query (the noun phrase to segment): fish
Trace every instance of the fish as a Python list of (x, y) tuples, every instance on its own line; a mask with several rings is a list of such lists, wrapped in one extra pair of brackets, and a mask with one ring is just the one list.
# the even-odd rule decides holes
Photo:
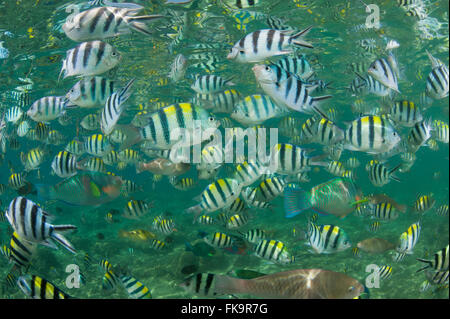
[(194, 82), (191, 87), (194, 91), (200, 94), (211, 94), (220, 92), (224, 90), (226, 85), (235, 85), (230, 79), (225, 79), (219, 76), (215, 75), (205, 75), (203, 76), (197, 76)]
[(266, 170), (265, 166), (261, 164), (257, 161), (256, 162), (248, 161), (244, 161), (243, 163), (237, 164), (233, 176), (233, 178), (237, 180), (243, 187), (248, 186), (259, 180)]
[(153, 233), (147, 230), (141, 229), (137, 229), (133, 230), (127, 231), (123, 230), (120, 230), (117, 235), (121, 238), (126, 238), (131, 239), (137, 241), (148, 241), (152, 239), (156, 239), (156, 235)]
[(295, 258), (288, 250), (286, 246), (283, 242), (275, 240), (265, 239), (261, 239), (254, 248), (255, 255), (261, 258), (280, 264), (289, 264), (295, 262)]
[(226, 228), (229, 229), (234, 229), (239, 228), (247, 224), (248, 222), (248, 218), (246, 214), (235, 214), (231, 216), (230, 216), (226, 224)]
[(376, 154), (385, 153), (393, 149), (400, 142), (401, 138), (399, 134), (391, 123), (383, 117), (370, 115), (361, 117), (351, 122), (345, 131), (345, 141), (344, 148), (353, 151), (365, 152), (369, 154)]
[(26, 113), (28, 117), (37, 122), (43, 122), (47, 123), (58, 118), (63, 115), (66, 111), (67, 106), (66, 102), (65, 97), (57, 96), (48, 96), (40, 99), (34, 102), (30, 107)]
[(204, 241), (208, 244), (214, 247), (221, 248), (231, 247), (233, 244), (233, 240), (231, 237), (224, 233), (218, 232), (216, 232), (212, 234), (205, 237), (204, 236)]
[(23, 114), (24, 114), (23, 110), (19, 107), (17, 106), (13, 106), (15, 107), (11, 107), (6, 110), (5, 117), (6, 122), (9, 122), (15, 124), (21, 119)]
[(105, 290), (111, 290), (117, 287), (117, 286), (120, 282), (120, 279), (117, 273), (111, 269), (107, 271), (106, 271), (102, 279), (102, 289)]
[(433, 128), (432, 133), (435, 139), (440, 142), (448, 144), (450, 140), (450, 133), (449, 125), (446, 123), (442, 121), (435, 120), (434, 122), (433, 120)]
[(400, 182), (400, 180), (394, 175), (393, 174), (403, 165), (401, 164), (400, 164), (391, 169), (389, 169), (384, 165), (380, 163), (376, 163), (374, 164), (369, 166), (368, 173), (369, 171), (369, 179), (373, 185), (377, 187), (381, 187), (387, 184), (391, 179)]
[(131, 276), (121, 276), (120, 279), (124, 288), (126, 289), (128, 294), (130, 298), (135, 299), (150, 299), (152, 298), (151, 291), (144, 284), (133, 277)]
[(287, 72), (297, 76), (298, 77), (303, 80), (309, 79), (313, 75), (314, 71), (309, 63), (306, 59), (304, 55), (299, 56), (285, 56), (276, 62), (276, 64)]
[(398, 218), (398, 213), (394, 206), (388, 202), (382, 202), (375, 205), (370, 205), (371, 215), (373, 217), (382, 220), (394, 220)]
[(25, 154), (21, 153), (21, 159), (25, 169), (25, 171), (28, 171), (38, 169), (39, 167), (43, 162), (45, 158), (46, 153), (43, 148), (39, 147), (37, 147), (30, 150), (30, 151)]
[(350, 241), (347, 235), (344, 230), (337, 226), (333, 225), (326, 225), (316, 226), (313, 222), (309, 222), (308, 227), (308, 240), (315, 253), (320, 254), (327, 254), (339, 252), (351, 247)]
[(384, 265), (384, 266), (379, 267), (377, 273), (378, 271), (381, 280), (389, 279), (392, 274), (392, 267), (388, 265)]
[(411, 152), (415, 152), (429, 140), (432, 136), (433, 127), (430, 119), (424, 120), (415, 124), (411, 129), (409, 134), (407, 138), (408, 146), (408, 150)]
[[(144, 141), (149, 141), (153, 148), (164, 150), (172, 148), (175, 145), (179, 145), (183, 140), (183, 136), (188, 133), (193, 133), (194, 129), (201, 128), (202, 130), (215, 129), (221, 124), (217, 119), (209, 114), (209, 112), (200, 107), (195, 106), (190, 103), (178, 103), (176, 104), (167, 106), (159, 109), (155, 112), (151, 113), (147, 119), (147, 125), (141, 128), (127, 126), (123, 127), (126, 131), (127, 139), (123, 143), (121, 147), (123, 149)], [(200, 143), (211, 137), (207, 134), (201, 134)], [(183, 135), (179, 134), (183, 131)]]
[(180, 53), (175, 58), (171, 66), (171, 70), (168, 76), (174, 83), (181, 81), (185, 76), (186, 71), (187, 67), (187, 63), (188, 61), (184, 55)]
[(101, 113), (100, 122), (100, 127), (103, 134), (107, 135), (111, 134), (118, 120), (122, 113), (126, 108), (123, 104), (131, 95), (130, 89), (133, 84), (135, 80), (133, 79), (128, 82), (128, 84), (118, 92), (113, 92), (107, 100), (104, 108)]
[(426, 263), (424, 264), (426, 265), (415, 272), (420, 272), (430, 268), (436, 271), (448, 270), (449, 268), (449, 245), (446, 246), (446, 247), (440, 250), (436, 253), (434, 255), (433, 259), (429, 260), (418, 258), (417, 260), (423, 263)]
[(198, 183), (197, 181), (196, 181), (192, 178), (178, 178), (175, 176), (173, 176), (168, 180), (175, 189), (185, 191), (195, 188)]
[(445, 204), (444, 204), (440, 206), (436, 209), (436, 214), (439, 216), (448, 216), (449, 214), (449, 205)]
[(401, 125), (407, 127), (413, 127), (417, 123), (423, 121), (423, 116), (419, 108), (412, 101), (404, 100), (399, 100), (401, 101), (396, 101), (390, 109), (389, 118)]
[(436, 99), (442, 99), (448, 96), (449, 92), (449, 72), (448, 67), (441, 62), (437, 59), (432, 56), (428, 51), (426, 51), (428, 56), (432, 63), (432, 70), (429, 74), (426, 81), (426, 92), (427, 96)]
[(357, 243), (357, 247), (363, 251), (367, 252), (371, 254), (381, 254), (387, 251), (394, 250), (396, 246), (392, 243), (382, 238), (368, 238)]
[(287, 143), (278, 143), (271, 149), (269, 169), (274, 173), (292, 175), (306, 170), (312, 166), (325, 166), (326, 164), (319, 161), (322, 156), (310, 156), (309, 151), (300, 147), (299, 146)]
[(257, 297), (264, 298), (301, 299), (352, 299), (361, 295), (365, 289), (357, 280), (342, 273), (319, 269), (296, 269), (262, 276), (252, 279), (242, 279), (221, 275), (199, 273), (186, 279), (180, 286), (189, 292), (203, 296), (215, 297), (226, 294), (249, 294)]
[(8, 259), (12, 261), (14, 264), (20, 268), (26, 268), (30, 266), (32, 260), (36, 255), (37, 247), (37, 243), (25, 240), (15, 231), (14, 231), (11, 237), (9, 250), (8, 253)]
[(193, 245), (185, 241), (185, 251), (189, 251), (192, 252), (195, 256), (202, 257), (210, 257), (215, 255), (216, 253), (215, 249), (210, 245), (205, 242), (199, 242)]
[(31, 298), (36, 299), (68, 299), (72, 297), (64, 292), (53, 284), (45, 279), (36, 275), (28, 275), (26, 276), (20, 276), (17, 281), (18, 286), (25, 295)]
[(413, 250), (419, 239), (419, 238), (421, 231), (421, 226), (420, 222), (418, 222), (413, 224), (408, 228), (406, 232), (402, 233), (399, 240), (399, 244), (396, 249), (397, 251), (401, 253), (412, 254)]
[(21, 189), (22, 187), (26, 186), (25, 173), (23, 172), (21, 173), (15, 173), (11, 174), (8, 180), (8, 184), (12, 189), (17, 190)]
[(292, 76), (281, 82), (277, 82), (277, 76), (269, 66), (256, 64), (252, 69), (257, 81), (265, 93), (271, 97), (276, 104), (287, 109), (308, 114), (312, 114), (316, 113), (320, 115), (324, 118), (327, 118), (326, 114), (321, 109), (319, 105), (321, 101), (331, 98), (333, 96), (327, 95), (328, 96), (313, 97), (309, 95), (310, 87), (309, 88), (302, 82), (298, 79)]
[(229, 178), (219, 179), (208, 185), (199, 197), (200, 201), (198, 205), (188, 208), (188, 212), (199, 214), (202, 211), (213, 212), (218, 210), (229, 206), (239, 197), (242, 187), (237, 180)]
[(387, 58), (380, 58), (374, 61), (369, 67), (367, 73), (385, 86), (399, 93), (398, 84), (398, 66), (391, 52)]
[(136, 16), (141, 8), (134, 9), (111, 7), (107, 6), (89, 9), (72, 16), (65, 21), (61, 28), (65, 33), (67, 37), (74, 41), (79, 42), (98, 40), (103, 40), (108, 38), (131, 33), (131, 29), (147, 35), (152, 35), (146, 23), (164, 17), (161, 15), (156, 15)]
[(172, 219), (164, 218), (162, 216), (158, 216), (154, 218), (152, 225), (153, 229), (157, 231), (166, 235), (168, 235), (176, 231), (174, 222)]
[(261, 240), (263, 240), (267, 238), (267, 236), (266, 232), (260, 229), (251, 229), (244, 233), (240, 232), (239, 233), (242, 237), (250, 243), (254, 244), (258, 244)]
[(166, 242), (161, 241), (157, 239), (152, 239), (150, 245), (148, 246), (156, 250), (161, 250), (165, 249), (166, 245), (167, 245)]
[(89, 114), (84, 117), (80, 122), (80, 126), (85, 129), (88, 130), (96, 130), (100, 128), (99, 124), (100, 120), (100, 118), (98, 114), (92, 113), (94, 114)]
[(129, 201), (128, 201), (123, 211), (122, 217), (133, 219), (138, 219), (143, 216), (146, 215), (151, 207), (146, 201), (140, 200), (131, 200)]
[(231, 118), (244, 125), (248, 126), (252, 125), (261, 124), (270, 119), (281, 116), (286, 113), (281, 109), (273, 102), (269, 96), (256, 94), (244, 98), (239, 102), (235, 106), (234, 110), (231, 114)]
[(100, 157), (105, 155), (111, 151), (112, 150), (112, 146), (107, 136), (100, 134), (93, 134), (85, 139), (84, 146), (84, 150), (89, 154), (94, 156), (98, 156)]
[(112, 93), (116, 91), (117, 85), (115, 81), (99, 76), (88, 76), (80, 79), (69, 91), (65, 96), (68, 102), (67, 103), (71, 105), (76, 105), (82, 108), (97, 108), (105, 105), (107, 100)]
[(70, 205), (81, 206), (98, 206), (112, 201), (117, 198), (120, 194), (121, 187), (123, 182), (120, 177), (98, 172), (79, 172), (78, 174), (62, 181), (54, 185), (37, 184), (35, 185), (38, 197), (48, 200), (58, 200)]
[(301, 39), (313, 28), (311, 26), (303, 30), (294, 34), (292, 30), (280, 30), (266, 29), (253, 32), (247, 35), (237, 42), (230, 50), (227, 59), (240, 63), (254, 63), (263, 61), (268, 58), (275, 56), (289, 54), (293, 51), (292, 46), (295, 45), (308, 48), (314, 48), (311, 44)]
[(351, 180), (339, 177), (318, 185), (312, 188), (310, 192), (308, 192), (300, 188), (285, 187), (284, 198), (285, 218), (291, 218), (301, 213), (310, 208), (320, 213), (329, 214), (333, 215), (337, 217), (343, 218), (355, 210), (356, 206), (356, 202), (362, 198), (362, 195), (356, 186)]
[(63, 79), (72, 76), (93, 76), (100, 75), (112, 69), (118, 65), (121, 60), (121, 54), (111, 44), (96, 40), (97, 41), (84, 42), (66, 52), (66, 57), (63, 61), (63, 65), (61, 69), (60, 76), (64, 74)]
[(7, 211), (6, 216), (10, 224), (20, 237), (25, 240), (42, 244), (53, 248), (57, 247), (49, 240), (51, 239), (55, 240), (72, 253), (76, 253), (75, 249), (69, 241), (60, 233), (65, 231), (76, 230), (76, 226), (67, 224), (65, 225), (56, 225), (50, 224), (48, 219), (49, 217), (48, 213), (43, 210), (34, 202), (26, 198), (19, 196), (12, 200)]
[(61, 178), (65, 178), (73, 176), (77, 174), (77, 167), (78, 169), (77, 161), (77, 157), (74, 155), (66, 151), (60, 151), (54, 158), (52, 162), (51, 167), (54, 173)]
[(415, 212), (423, 214), (429, 210), (433, 208), (436, 202), (432, 194), (428, 194), (430, 195), (424, 195), (418, 196), (417, 200), (415, 201), (413, 205), (413, 209)]

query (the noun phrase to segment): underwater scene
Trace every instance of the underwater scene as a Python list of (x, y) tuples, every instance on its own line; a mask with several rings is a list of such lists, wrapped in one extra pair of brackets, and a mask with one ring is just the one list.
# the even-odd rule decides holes
[(448, 22), (449, 2), (444, 0), (77, 0), (0, 0), (0, 299), (145, 299), (251, 298), (314, 299), (449, 299), (449, 41)]

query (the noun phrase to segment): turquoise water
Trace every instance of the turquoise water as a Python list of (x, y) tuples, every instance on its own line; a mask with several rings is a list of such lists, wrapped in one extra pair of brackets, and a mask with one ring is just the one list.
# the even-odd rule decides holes
[[(96, 207), (68, 205), (58, 201), (40, 198), (31, 192), (26, 196), (54, 216), (54, 224), (74, 224), (78, 231), (65, 235), (77, 250), (75, 256), (58, 244), (58, 251), (39, 244), (29, 268), (17, 269), (2, 255), (0, 263), (0, 281), (4, 280), (10, 272), (16, 276), (34, 274), (46, 279), (70, 295), (79, 298), (128, 298), (127, 292), (119, 286), (109, 291), (102, 289), (103, 270), (97, 264), (104, 258), (115, 266), (121, 266), (151, 290), (153, 298), (197, 298), (179, 286), (186, 276), (181, 270), (186, 266), (196, 265), (196, 272), (223, 274), (240, 269), (249, 269), (268, 274), (294, 269), (320, 268), (345, 273), (363, 283), (368, 275), (365, 267), (371, 264), (392, 266), (392, 277), (380, 282), (380, 288), (370, 288), (370, 298), (448, 298), (448, 284), (434, 285), (424, 292), (420, 287), (426, 279), (425, 273), (415, 273), (422, 265), (416, 258), (430, 258), (449, 243), (448, 216), (437, 215), (437, 207), (448, 204), (449, 158), (448, 143), (437, 141), (438, 149), (424, 145), (416, 153), (416, 160), (410, 171), (396, 174), (401, 182), (391, 181), (383, 187), (373, 186), (364, 167), (373, 156), (367, 153), (344, 150), (339, 161), (344, 162), (354, 155), (362, 164), (354, 170), (357, 185), (365, 195), (384, 193), (397, 202), (408, 206), (407, 211), (394, 221), (383, 222), (375, 234), (368, 229), (374, 219), (351, 214), (343, 219), (321, 214), (315, 223), (337, 225), (347, 233), (353, 247), (364, 238), (379, 237), (396, 244), (400, 235), (421, 218), (422, 230), (413, 254), (398, 262), (393, 261), (391, 252), (373, 255), (362, 252), (355, 258), (350, 249), (332, 254), (313, 254), (303, 236), (311, 210), (288, 220), (284, 216), (283, 196), (271, 200), (273, 210), (248, 208), (249, 222), (238, 231), (258, 228), (267, 231), (272, 238), (282, 241), (296, 257), (295, 263), (287, 265), (274, 264), (254, 255), (250, 243), (239, 255), (217, 247), (213, 256), (198, 257), (185, 249), (185, 241), (194, 244), (202, 241), (198, 232), (212, 233), (218, 231), (237, 236), (237, 231), (227, 229), (220, 224), (208, 225), (192, 224), (193, 217), (184, 210), (196, 204), (195, 199), (214, 179), (199, 181), (195, 165), (183, 176), (197, 180), (196, 186), (187, 191), (176, 190), (169, 182), (169, 176), (159, 177), (149, 172), (136, 173), (135, 164), (106, 166), (106, 170), (142, 186), (142, 191), (124, 194), (110, 202)], [(191, 88), (195, 74), (214, 74), (233, 79), (235, 89), (243, 96), (264, 93), (256, 82), (251, 64), (238, 64), (226, 59), (229, 49), (247, 33), (268, 28), (268, 16), (281, 19), (286, 26), (300, 30), (312, 25), (313, 29), (304, 38), (315, 47), (299, 49), (320, 79), (331, 84), (324, 92), (313, 92), (313, 96), (330, 94), (334, 96), (323, 104), (326, 109), (335, 109), (337, 126), (344, 128), (363, 113), (351, 107), (361, 99), (368, 105), (368, 111), (382, 114), (374, 108), (404, 99), (415, 102), (426, 118), (448, 122), (448, 97), (432, 101), (430, 106), (423, 105), (421, 98), (431, 66), (426, 50), (448, 66), (448, 1), (422, 1), (428, 17), (408, 16), (396, 1), (371, 1), (380, 8), (380, 29), (364, 27), (368, 14), (360, 1), (276, 1), (262, 0), (254, 7), (239, 9), (225, 6), (222, 1), (196, 0), (187, 5), (165, 5), (163, 1), (140, 1), (146, 14), (161, 14), (168, 17), (149, 24), (155, 31), (151, 37), (136, 32), (107, 39), (123, 55), (119, 65), (102, 76), (116, 80), (121, 87), (132, 78), (136, 79), (125, 111), (118, 122), (127, 125), (141, 109), (153, 111), (161, 106), (190, 101), (195, 93)], [(68, 14), (66, 9), (69, 4), (78, 4), (80, 11), (91, 8), (86, 1), (26, 1), (0, 1), (0, 41), (4, 50), (0, 51), (0, 102), (2, 113), (14, 106), (20, 106), (25, 113), (33, 102), (45, 96), (64, 96), (79, 79), (73, 77), (58, 79), (65, 53), (78, 44), (69, 39), (61, 28)], [(25, 171), (20, 154), (41, 146), (46, 152), (44, 159), (37, 169), (27, 172), (26, 179), (30, 184), (54, 185), (63, 180), (52, 173), (51, 163), (55, 155), (76, 136), (81, 140), (101, 130), (89, 131), (80, 128), (80, 120), (88, 114), (97, 113), (100, 109), (68, 109), (70, 124), (64, 127), (56, 120), (50, 121), (50, 127), (63, 135), (59, 145), (32, 140), (31, 136), (16, 137), (18, 123), (8, 122), (2, 130), (6, 144), (1, 156), (0, 183), (6, 186), (0, 195), (2, 211), (6, 211), (11, 200), (19, 195), (8, 185), (9, 175)], [(356, 76), (350, 69), (351, 62), (371, 63), (383, 55), (388, 40), (395, 40), (400, 46), (393, 50), (400, 66), (399, 94), (387, 100), (372, 94), (352, 94), (346, 89)], [(150, 247), (150, 240), (136, 241), (119, 236), (119, 231), (129, 231), (143, 228), (167, 243), (165, 250), (158, 251)], [(136, 220), (123, 218), (120, 213), (131, 198), (154, 203), (147, 214)], [(189, 67), (183, 80), (174, 83), (167, 77), (176, 54), (181, 53), (187, 58)], [(69, 273), (64, 271), (68, 264), (79, 265), (87, 281), (79, 288), (70, 289), (64, 284)], [(335, 177), (321, 167), (316, 167), (309, 172), (310, 181), (299, 185), (306, 190)], [(176, 231), (168, 236), (152, 228), (153, 218), (163, 214), (173, 219)], [(421, 216), (411, 209), (418, 195), (433, 194), (436, 204)], [(25, 298), (22, 290), (3, 283), (0, 298)], [(0, 223), (0, 244), (8, 246), (13, 230), (3, 219)], [(235, 164), (224, 164), (215, 178), (231, 177)], [(323, 146), (316, 143), (303, 145), (317, 154), (324, 153)], [(402, 161), (398, 153), (386, 162), (387, 167), (393, 167)], [(265, 121), (263, 127), (278, 127), (280, 118)], [(136, 145), (132, 148), (139, 152), (143, 163), (152, 160)], [(311, 116), (293, 112), (284, 116), (296, 116), (302, 123)], [(108, 223), (107, 215), (113, 208), (121, 211)], [(213, 69), (194, 64), (214, 60)], [(86, 253), (91, 257), (93, 265), (86, 267), (83, 260)], [(410, 128), (400, 130), (403, 141), (407, 139)], [(371, 50), (363, 47), (361, 39), (374, 44)], [(197, 53), (206, 53), (200, 60), (196, 60)], [(287, 142), (290, 138), (280, 135), (280, 141)], [(219, 118), (230, 117), (226, 114), (213, 114)], [(195, 48), (200, 44), (207, 44), (206, 48)], [(37, 122), (27, 119), (33, 128)], [(209, 214), (216, 218), (220, 210)], [(120, 145), (113, 144), (117, 152)]]

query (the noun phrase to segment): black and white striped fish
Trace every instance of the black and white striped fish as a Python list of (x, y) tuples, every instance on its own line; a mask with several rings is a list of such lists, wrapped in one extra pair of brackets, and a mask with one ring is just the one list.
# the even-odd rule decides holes
[(101, 114), (100, 125), (101, 130), (105, 135), (109, 135), (113, 130), (120, 116), (126, 107), (123, 104), (129, 97), (131, 95), (130, 88), (134, 82), (134, 78), (128, 82), (128, 83), (123, 89), (118, 92), (114, 92), (107, 100), (104, 108)]
[(294, 262), (295, 260), (294, 256), (289, 252), (286, 246), (283, 242), (276, 240), (265, 239), (261, 239), (255, 247), (254, 250), (256, 255), (262, 258), (276, 263), (285, 264), (289, 264)]
[(37, 122), (42, 122), (47, 123), (52, 120), (56, 119), (64, 114), (66, 110), (66, 101), (64, 97), (54, 96), (48, 96), (40, 99), (34, 102), (30, 107), (26, 114), (32, 119)]
[(19, 267), (23, 267), (25, 268), (29, 266), (32, 259), (35, 256), (37, 245), (36, 243), (26, 240), (20, 237), (16, 231), (12, 235), (10, 242), (9, 253), (8, 257), (13, 263)]
[(49, 215), (44, 211), (34, 202), (23, 197), (19, 196), (11, 201), (6, 217), (13, 228), (19, 235), (23, 239), (28, 241), (40, 243), (53, 248), (57, 248), (49, 239), (54, 239), (67, 249), (73, 253), (76, 253), (75, 249), (67, 239), (58, 232), (78, 229), (73, 225), (53, 225), (49, 223)]
[(309, 63), (303, 55), (301, 56), (286, 56), (279, 60), (276, 64), (286, 71), (298, 77), (303, 80), (309, 79), (313, 75), (314, 71)]
[(79, 42), (97, 40), (101, 40), (120, 35), (131, 33), (132, 29), (145, 34), (150, 35), (150, 31), (145, 23), (163, 17), (159, 15), (136, 16), (141, 9), (132, 9), (112, 7), (99, 7), (86, 10), (70, 17), (66, 21), (62, 26), (62, 29), (68, 37), (74, 41)]
[(418, 272), (422, 271), (426, 269), (431, 268), (435, 270), (436, 271), (448, 270), (449, 268), (449, 245), (446, 246), (446, 247), (440, 250), (436, 253), (434, 255), (432, 260), (428, 260), (419, 258), (417, 260), (422, 262), (426, 264), (425, 266), (417, 271)]
[(400, 93), (398, 86), (398, 67), (394, 57), (391, 53), (387, 58), (380, 58), (374, 61), (370, 66), (367, 72), (374, 78), (388, 88)]
[(84, 108), (92, 108), (101, 106), (105, 105), (106, 101), (111, 94), (116, 90), (115, 82), (103, 77), (96, 76), (92, 77), (84, 77), (77, 82), (70, 90), (65, 97), (71, 102), (67, 103), (77, 105)]
[(434, 99), (443, 99), (449, 95), (449, 72), (448, 67), (439, 60), (435, 58), (427, 51), (427, 53), (432, 63), (432, 70), (429, 74), (427, 78), (426, 87), (426, 94), (430, 97)]
[(408, 147), (410, 152), (415, 152), (429, 140), (432, 136), (433, 127), (430, 119), (428, 119), (417, 123), (413, 126), (408, 136), (407, 141)]
[(244, 233), (240, 232), (239, 232), (243, 237), (245, 239), (249, 242), (253, 244), (257, 244), (261, 240), (265, 239), (267, 235), (266, 234), (263, 230), (259, 229), (251, 229)]
[(89, 42), (83, 42), (76, 47), (67, 51), (60, 74), (60, 77), (64, 72), (64, 78), (71, 76), (93, 76), (102, 74), (112, 69), (117, 66), (121, 59), (121, 54), (110, 44), (100, 41), (91, 41)]
[(319, 102), (331, 98), (332, 96), (311, 97), (309, 94), (311, 87), (304, 83), (293, 75), (281, 82), (277, 82), (277, 75), (270, 66), (264, 65), (255, 65), (252, 69), (258, 82), (261, 86), (264, 92), (272, 98), (279, 106), (283, 106), (289, 109), (308, 114), (312, 114), (315, 112), (319, 114), (324, 118), (327, 118), (326, 114), (319, 107)]
[(14, 124), (15, 124), (19, 121), (23, 114), (23, 112), (21, 108), (17, 106), (12, 107), (8, 108), (5, 114), (5, 118), (6, 122), (10, 122)]
[(267, 120), (273, 118), (278, 117), (286, 113), (286, 112), (275, 104), (269, 96), (264, 95), (254, 94), (246, 97), (236, 104), (234, 111), (231, 113), (231, 117), (235, 120), (244, 125), (252, 125), (261, 124)]
[(66, 151), (60, 151), (54, 158), (51, 165), (54, 173), (61, 178), (65, 178), (73, 176), (77, 174), (77, 160), (76, 156)]
[(231, 79), (225, 79), (219, 76), (215, 75), (206, 75), (202, 76), (197, 76), (194, 83), (192, 84), (191, 88), (198, 93), (203, 94), (208, 94), (217, 93), (224, 90), (225, 86), (230, 85), (235, 85), (231, 81)]
[(169, 78), (174, 82), (178, 82), (184, 78), (186, 72), (187, 66), (187, 61), (186, 57), (182, 54), (178, 54), (175, 58), (173, 64), (172, 62), (171, 69), (169, 74)]
[(311, 44), (300, 38), (305, 35), (310, 31), (312, 27), (309, 27), (297, 33), (291, 34), (295, 31), (289, 30), (280, 30), (266, 29), (253, 32), (245, 36), (232, 47), (227, 57), (229, 59), (241, 63), (247, 63), (260, 62), (270, 57), (275, 56), (288, 54), (293, 51), (292, 46), (295, 45), (308, 48), (314, 48)]
[(400, 101), (396, 101), (391, 108), (389, 114), (389, 118), (401, 125), (408, 127), (414, 126), (418, 122), (422, 122), (423, 118), (422, 114), (419, 108), (413, 102), (406, 100), (402, 100)]
[(369, 166), (368, 170), (369, 174), (369, 179), (372, 183), (374, 186), (379, 187), (383, 186), (389, 183), (390, 179), (394, 180), (398, 182), (400, 181), (397, 177), (392, 174), (402, 166), (402, 164), (398, 165), (392, 169), (388, 169), (384, 164), (379, 163), (375, 163), (375, 164)]

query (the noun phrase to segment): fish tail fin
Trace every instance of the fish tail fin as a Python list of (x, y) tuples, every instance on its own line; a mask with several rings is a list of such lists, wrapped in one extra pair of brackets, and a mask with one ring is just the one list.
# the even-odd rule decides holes
[(428, 260), (420, 259), (422, 258), (417, 258), (417, 260), (427, 264), (425, 266), (416, 271), (416, 273), (419, 272), (423, 271), (431, 267), (432, 267), (432, 262)]
[(139, 32), (143, 33), (147, 35), (152, 35), (152, 33), (146, 24), (147, 22), (164, 17), (161, 15), (148, 15), (144, 16), (128, 17), (127, 21), (130, 26), (130, 27)]
[(311, 205), (309, 193), (300, 188), (286, 187), (284, 191), (284, 196), (285, 218), (291, 218), (297, 215), (310, 208), (311, 208)]
[(332, 96), (330, 95), (325, 95), (327, 96), (312, 97), (311, 106), (311, 107), (314, 111), (325, 119), (329, 120), (328, 116), (327, 116), (325, 111), (321, 108), (320, 103), (324, 100), (326, 100), (332, 98)]
[(135, 80), (134, 78), (133, 78), (122, 88), (119, 94), (119, 98), (120, 104), (121, 104), (127, 100), (130, 97), (131, 93), (130, 89), (133, 84)]
[(311, 43), (304, 41), (301, 37), (307, 34), (312, 28), (312, 26), (309, 26), (309, 27), (291, 36), (292, 44), (293, 42), (296, 46), (297, 45), (308, 48), (313, 48), (313, 46)]
[(398, 164), (397, 166), (390, 170), (390, 178), (395, 181), (400, 182), (402, 181), (394, 175), (392, 174), (395, 173), (402, 165), (402, 163)]
[(58, 78), (57, 82), (59, 83), (61, 76), (62, 74), (63, 76), (63, 72), (64, 74), (67, 68), (67, 59), (64, 59), (63, 62), (63, 64), (60, 72)]
[(67, 249), (71, 252), (75, 254), (76, 252), (75, 248), (72, 245), (63, 235), (58, 233), (58, 232), (63, 231), (65, 231), (77, 229), (77, 227), (72, 225), (58, 225), (53, 228), (55, 232), (52, 234), (52, 238), (58, 242)]

